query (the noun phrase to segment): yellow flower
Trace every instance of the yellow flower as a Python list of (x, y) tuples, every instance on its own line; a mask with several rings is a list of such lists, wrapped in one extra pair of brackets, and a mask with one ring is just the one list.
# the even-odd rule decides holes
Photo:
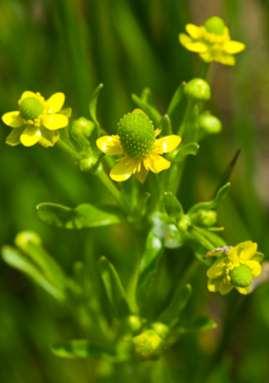
[(262, 270), (261, 261), (261, 254), (257, 252), (257, 244), (251, 241), (245, 241), (235, 246), (216, 249), (217, 251), (209, 252), (207, 256), (217, 256), (217, 258), (211, 267), (207, 270), (208, 284), (208, 290), (212, 292), (220, 292), (220, 294), (224, 295), (228, 293), (234, 288), (242, 294), (248, 294), (252, 289), (252, 283), (255, 278), (259, 276)]
[(21, 143), (23, 145), (27, 147), (33, 146), (37, 143), (45, 147), (53, 146), (59, 140), (59, 129), (65, 128), (68, 124), (69, 119), (62, 109), (65, 99), (65, 95), (59, 91), (46, 100), (44, 98), (40, 93), (35, 93), (31, 91), (24, 91), (18, 102), (19, 110), (6, 113), (1, 117), (4, 123), (13, 129), (6, 139), (6, 143), (12, 146), (15, 146)]
[(181, 137), (177, 135), (171, 135), (156, 139), (160, 131), (153, 128), (153, 124), (147, 115), (141, 109), (136, 109), (126, 115), (119, 121), (118, 128), (118, 135), (104, 136), (97, 139), (96, 144), (99, 149), (104, 153), (110, 155), (118, 155), (122, 157), (111, 170), (110, 176), (114, 181), (121, 182), (125, 181), (130, 178), (133, 174), (143, 183), (148, 172), (158, 173), (169, 168), (172, 163), (160, 155), (174, 151), (181, 142)]
[(231, 40), (229, 30), (222, 19), (216, 16), (208, 19), (201, 27), (193, 24), (186, 24), (186, 31), (189, 34), (179, 34), (179, 41), (185, 48), (192, 52), (198, 53), (202, 60), (209, 63), (214, 61), (226, 65), (235, 65), (235, 60), (234, 55), (239, 53), (245, 49), (245, 44), (237, 41)]

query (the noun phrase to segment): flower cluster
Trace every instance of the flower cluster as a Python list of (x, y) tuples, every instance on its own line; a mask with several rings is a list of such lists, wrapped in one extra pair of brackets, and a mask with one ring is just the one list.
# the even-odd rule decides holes
[(46, 100), (44, 98), (40, 93), (35, 93), (31, 91), (24, 91), (18, 102), (19, 110), (5, 113), (2, 117), (3, 122), (12, 129), (5, 142), (13, 147), (21, 143), (23, 146), (30, 147), (38, 143), (39, 144), (45, 147), (51, 147), (59, 140), (59, 129), (65, 128), (68, 125), (69, 119), (62, 109), (65, 101), (65, 95), (61, 92), (56, 93)]
[(181, 142), (181, 137), (177, 135), (171, 135), (156, 139), (160, 133), (160, 129), (154, 130), (153, 124), (147, 115), (140, 109), (136, 109), (125, 115), (118, 123), (118, 135), (106, 135), (99, 138), (96, 143), (98, 148), (104, 153), (110, 155), (119, 155), (121, 158), (112, 169), (109, 176), (115, 181), (120, 182), (125, 181), (130, 178), (133, 174), (142, 182), (144, 181), (148, 172), (158, 173), (169, 168), (172, 163), (160, 155), (174, 151)]
[(208, 282), (208, 289), (212, 292), (218, 292), (223, 295), (228, 294), (234, 287), (240, 294), (248, 294), (252, 289), (252, 283), (255, 278), (259, 276), (262, 270), (261, 263), (262, 259), (261, 254), (257, 252), (257, 244), (250, 241), (246, 241), (232, 247), (224, 247), (208, 253), (209, 258), (212, 256), (217, 258), (207, 272)]
[(186, 24), (186, 31), (188, 34), (183, 33), (179, 34), (179, 41), (184, 47), (190, 51), (198, 54), (202, 60), (209, 63), (214, 61), (226, 65), (235, 65), (235, 60), (234, 55), (239, 53), (245, 49), (245, 44), (237, 41), (231, 40), (229, 30), (222, 19), (216, 16), (208, 19), (201, 27), (193, 24)]

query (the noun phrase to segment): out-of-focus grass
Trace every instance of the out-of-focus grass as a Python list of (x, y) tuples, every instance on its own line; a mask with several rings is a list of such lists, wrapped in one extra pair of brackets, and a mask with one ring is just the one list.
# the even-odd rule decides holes
[[(106, 129), (113, 131), (118, 118), (132, 107), (130, 94), (141, 91), (144, 86), (150, 86), (161, 109), (164, 109), (178, 83), (200, 73), (197, 59), (178, 45), (177, 34), (184, 29), (184, 24), (192, 19), (193, 10), (200, 5), (200, 1), (132, 0), (5, 0), (0, 3), (0, 113), (13, 109), (19, 94), (26, 89), (38, 90), (47, 95), (57, 90), (63, 90), (77, 115), (86, 114), (89, 95), (98, 82), (104, 82), (105, 86), (101, 99), (99, 115)], [(227, 200), (221, 214), (227, 240), (232, 243), (249, 238), (258, 241), (265, 254), (269, 252), (268, 221), (268, 201), (261, 201), (258, 192), (260, 181), (257, 177), (257, 170), (266, 160), (260, 153), (269, 134), (263, 131), (268, 111), (263, 120), (259, 114), (261, 103), (268, 95), (262, 89), (268, 89), (267, 61), (269, 21), (269, 5), (267, 1), (219, 0), (222, 11), (236, 38), (247, 41), (249, 48), (234, 69), (215, 68), (213, 85), (215, 98), (211, 105), (224, 121), (224, 131), (220, 137), (209, 138), (202, 146), (198, 161), (190, 160), (184, 174), (184, 181), (180, 194), (185, 205), (193, 203), (194, 199), (205, 199), (212, 195), (228, 163), (237, 149), (241, 148), (242, 154), (233, 176), (232, 197)], [(0, 244), (11, 242), (19, 229), (33, 229), (40, 232), (51, 252), (68, 271), (74, 261), (83, 258), (91, 263), (88, 250), (94, 234), (98, 247), (108, 251), (110, 256), (114, 256), (123, 275), (128, 276), (125, 248), (119, 249), (113, 234), (106, 233), (112, 241), (104, 245), (102, 233), (67, 233), (47, 228), (37, 220), (34, 209), (37, 203), (47, 200), (71, 204), (94, 200), (100, 193), (100, 186), (91, 176), (79, 173), (73, 164), (62, 154), (53, 150), (13, 148), (6, 147), (3, 141), (9, 129), (2, 126), (0, 131), (1, 155)], [(49, 351), (50, 344), (65, 337), (77, 337), (83, 335), (83, 329), (77, 329), (75, 323), (67, 323), (65, 313), (25, 279), (2, 264), (0, 284), (0, 352), (1, 358), (0, 381), (9, 383), (70, 382), (89, 382), (96, 364), (91, 362), (68, 362), (56, 359)], [(263, 286), (248, 300), (247, 311), (238, 315), (235, 326), (227, 336), (227, 351), (212, 368), (211, 382), (229, 382), (229, 372), (233, 372), (233, 382), (252, 382), (263, 383), (268, 380), (268, 329), (269, 325), (268, 286)], [(150, 367), (154, 381), (201, 382), (195, 374), (196, 363), (200, 365), (209, 361), (214, 342), (212, 333), (199, 343), (184, 340), (179, 346), (185, 351), (177, 350), (181, 360), (171, 361), (171, 369), (165, 377), (160, 376), (158, 362)], [(264, 34), (262, 43), (255, 41), (251, 12), (257, 13), (257, 27)], [(221, 301), (210, 297), (210, 305), (227, 308), (230, 298)], [(214, 2), (208, 2), (205, 17), (211, 16)], [(132, 377), (122, 368), (121, 379), (131, 381)], [(263, 100), (253, 97), (260, 88)], [(256, 161), (259, 154), (260, 163)]]

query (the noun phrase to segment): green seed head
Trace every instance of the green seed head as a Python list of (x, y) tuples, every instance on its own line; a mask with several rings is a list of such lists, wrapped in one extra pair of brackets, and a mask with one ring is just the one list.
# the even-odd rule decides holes
[(130, 157), (137, 158), (147, 155), (150, 151), (154, 142), (154, 130), (152, 121), (149, 118), (141, 109), (136, 109), (130, 113), (128, 113), (122, 117), (118, 124), (118, 132), (120, 139), (122, 145), (124, 150)]
[(251, 271), (249, 267), (243, 264), (242, 264), (239, 266), (234, 268), (230, 273), (231, 280), (232, 284), (236, 287), (247, 287), (251, 284), (253, 279)]
[(42, 104), (39, 100), (34, 97), (27, 97), (20, 102), (20, 106), (19, 106), (22, 117), (27, 120), (35, 119), (36, 118), (43, 112), (44, 108)]
[(188, 82), (185, 86), (184, 90), (186, 95), (191, 98), (195, 100), (202, 101), (206, 101), (210, 99), (211, 95), (211, 90), (209, 84), (204, 80), (199, 78), (195, 78)]
[(204, 26), (207, 31), (207, 32), (212, 33), (219, 35), (221, 35), (224, 33), (225, 29), (225, 24), (223, 20), (220, 17), (214, 16), (206, 20), (206, 21), (204, 24)]

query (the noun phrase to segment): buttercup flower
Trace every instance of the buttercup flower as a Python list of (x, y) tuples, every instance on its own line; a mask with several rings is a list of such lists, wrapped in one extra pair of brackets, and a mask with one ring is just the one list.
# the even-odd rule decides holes
[(112, 169), (109, 176), (115, 181), (120, 182), (125, 181), (135, 174), (138, 179), (143, 182), (148, 172), (158, 173), (169, 168), (172, 163), (160, 155), (174, 151), (181, 142), (181, 137), (177, 135), (171, 135), (156, 139), (160, 132), (158, 129), (154, 131), (153, 124), (147, 115), (140, 109), (136, 109), (129, 113), (123, 116), (118, 125), (118, 135), (104, 136), (100, 137), (96, 142), (98, 148), (104, 153), (110, 155), (118, 155), (122, 156), (121, 158)]
[(13, 129), (6, 139), (6, 143), (12, 146), (15, 146), (21, 143), (23, 146), (29, 147), (38, 143), (46, 148), (52, 146), (59, 140), (59, 130), (67, 126), (69, 120), (67, 115), (61, 110), (65, 100), (65, 95), (59, 91), (46, 100), (44, 98), (40, 93), (35, 93), (31, 91), (24, 91), (18, 102), (19, 110), (6, 113), (1, 117), (4, 123)]
[(235, 60), (234, 55), (239, 53), (245, 49), (245, 44), (237, 41), (231, 40), (229, 30), (222, 19), (216, 16), (208, 19), (201, 27), (193, 24), (187, 24), (186, 27), (187, 34), (179, 34), (179, 41), (185, 48), (192, 52), (198, 53), (202, 60), (208, 63), (214, 61), (226, 65), (235, 65)]
[(212, 292), (220, 292), (220, 294), (224, 295), (228, 293), (234, 288), (242, 294), (248, 294), (252, 289), (252, 283), (255, 278), (259, 276), (262, 270), (261, 262), (262, 260), (261, 254), (257, 252), (257, 244), (250, 241), (245, 241), (235, 246), (221, 248), (207, 254), (209, 256), (216, 256), (217, 258), (211, 267), (207, 270), (208, 284), (208, 290)]

